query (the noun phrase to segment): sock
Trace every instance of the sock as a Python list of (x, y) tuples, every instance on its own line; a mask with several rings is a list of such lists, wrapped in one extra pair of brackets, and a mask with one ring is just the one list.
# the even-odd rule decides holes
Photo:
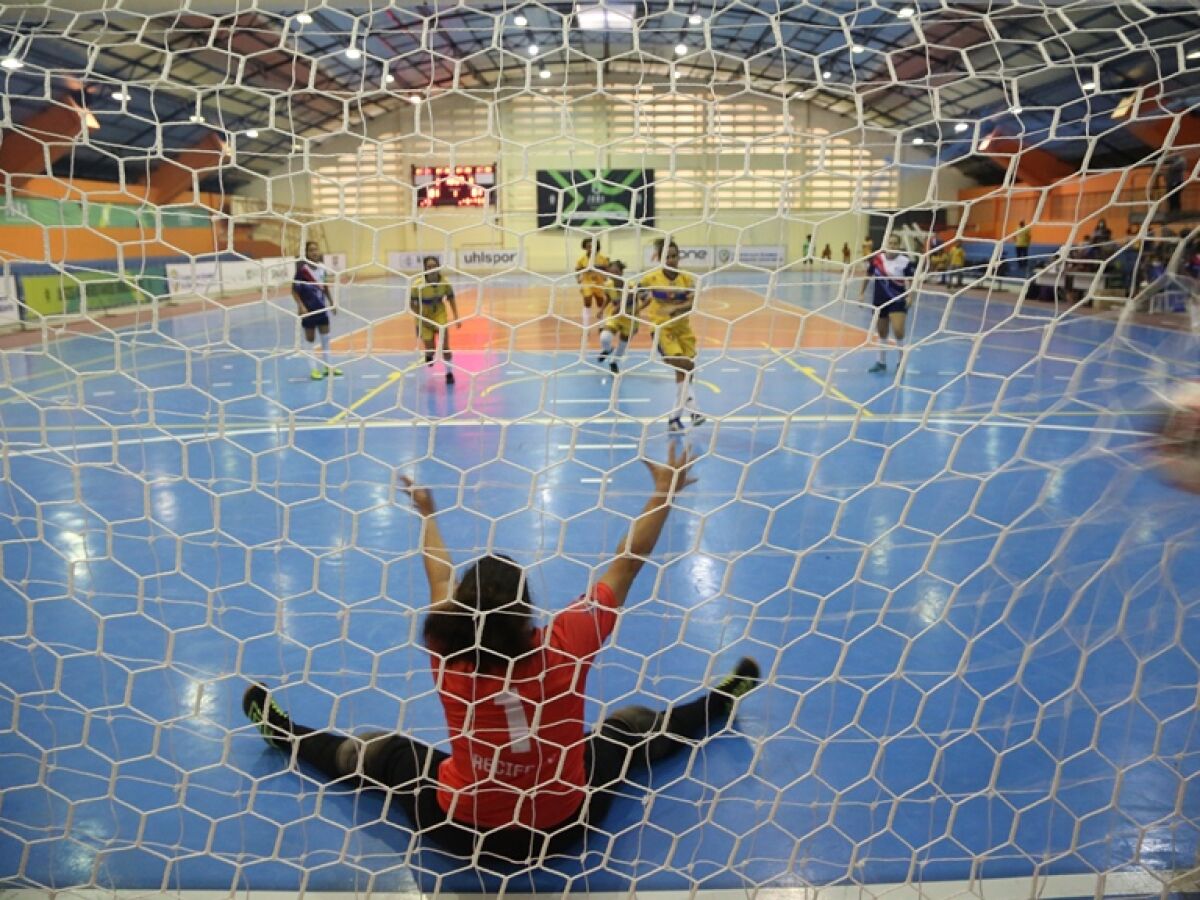
[(451, 363), (452, 359), (452, 351), (447, 350), (443, 350), (442, 354), (444, 362), (447, 366)]
[(583, 325), (586, 330), (592, 323), (592, 310), (590, 306), (584, 306), (582, 316)]
[(615, 356), (618, 359), (623, 358), (628, 346), (628, 340), (624, 338), (621, 338), (618, 344)]
[(881, 343), (878, 352), (878, 362), (882, 364), (886, 364), (886, 343)]
[(425, 350), (425, 365), (433, 365), (435, 358), (435, 352), (431, 350)]
[(603, 355), (607, 355), (612, 352), (613, 346), (613, 333), (606, 329), (601, 331), (600, 336), (600, 341), (602, 353)]
[(321, 361), (327, 368), (329, 364), (330, 342), (330, 335), (326, 332), (320, 332), (319, 334), (321, 349)]
[(689, 385), (687, 377), (677, 383), (677, 397), (675, 409), (672, 414), (672, 418), (681, 418), (685, 410), (686, 405), (689, 392)]

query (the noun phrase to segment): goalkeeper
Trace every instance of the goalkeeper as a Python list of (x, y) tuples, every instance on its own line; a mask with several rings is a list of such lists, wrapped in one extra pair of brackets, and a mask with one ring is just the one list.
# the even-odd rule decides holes
[(390, 791), (418, 831), (454, 854), (472, 858), (475, 851), (526, 864), (569, 848), (606, 812), (627, 772), (673, 754), (732, 719), (738, 700), (758, 683), (759, 666), (746, 657), (715, 688), (690, 701), (658, 711), (635, 705), (614, 711), (591, 734), (584, 731), (586, 679), (595, 656), (614, 627), (631, 585), (657, 542), (677, 492), (691, 483), (691, 455), (672, 446), (667, 464), (648, 462), (654, 492), (617, 548), (617, 555), (592, 590), (554, 616), (548, 628), (537, 628), (524, 571), (507, 557), (491, 555), (476, 560), (455, 585), (451, 558), (440, 534), (430, 491), (407, 485), (415, 509), (424, 519), (422, 552), (432, 603), (424, 623), (424, 636), (450, 735), (450, 754), (400, 734), (378, 733), (353, 736), (307, 728), (293, 721), (260, 684), (249, 686), (242, 707), (270, 745), (314, 766), (329, 778)]

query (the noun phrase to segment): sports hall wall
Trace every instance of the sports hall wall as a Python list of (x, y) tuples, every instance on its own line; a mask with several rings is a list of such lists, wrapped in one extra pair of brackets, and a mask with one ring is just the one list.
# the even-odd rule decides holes
[[(496, 102), (493, 96), (451, 95), (411, 106), (396, 117), (372, 122), (363, 137), (345, 135), (325, 141), (308, 141), (305, 155), (279, 163), (273, 176), (261, 178), (239, 191), (282, 216), (321, 222), (320, 236), (327, 252), (342, 253), (360, 276), (383, 274), (390, 253), (401, 251), (455, 252), (502, 249), (520, 251), (516, 263), (531, 271), (559, 276), (571, 270), (584, 232), (554, 228), (539, 230), (536, 215), (536, 171), (543, 169), (648, 169), (654, 171), (657, 214), (654, 228), (620, 228), (603, 237), (605, 252), (633, 264), (657, 236), (668, 232), (683, 246), (731, 247), (736, 246), (782, 247), (786, 260), (799, 260), (806, 236), (812, 235), (814, 257), (828, 243), (837, 261), (845, 242), (857, 257), (866, 232), (866, 215), (848, 210), (931, 206), (957, 198), (959, 190), (974, 184), (950, 167), (937, 172), (928, 153), (898, 143), (894, 134), (857, 127), (853, 122), (804, 101), (738, 96), (711, 100), (629, 88), (562, 97), (524, 92)], [(484, 210), (421, 210), (417, 217), (412, 188), (412, 165), (498, 164), (500, 186), (497, 206)]]
[[(221, 242), (212, 213), (216, 197), (185, 195), (180, 204), (160, 210), (146, 205), (139, 196), (115, 184), (75, 179), (68, 181), (44, 176), (30, 178), (8, 188), (6, 202), (0, 209), (0, 327), (16, 323), (19, 315), (26, 319), (80, 312), (84, 308), (91, 312), (151, 301), (167, 294), (166, 266), (217, 252)], [(19, 313), (15, 297), (23, 302)]]

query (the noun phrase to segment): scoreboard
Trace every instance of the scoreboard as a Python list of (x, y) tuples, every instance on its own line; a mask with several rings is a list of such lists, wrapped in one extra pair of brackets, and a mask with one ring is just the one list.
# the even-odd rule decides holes
[(479, 208), (496, 204), (496, 164), (485, 165), (413, 166), (412, 170), (418, 208), (448, 207), (453, 208)]

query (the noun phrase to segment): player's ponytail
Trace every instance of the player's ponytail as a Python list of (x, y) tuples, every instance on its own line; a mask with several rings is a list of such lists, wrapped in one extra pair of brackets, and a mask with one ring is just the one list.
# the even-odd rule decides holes
[(477, 671), (505, 670), (510, 663), (530, 650), (532, 607), (523, 569), (505, 555), (490, 555), (481, 558), (470, 566), (457, 586), (453, 598), (437, 604), (430, 609), (425, 621), (424, 637), (427, 647), (450, 662), (469, 660)]

